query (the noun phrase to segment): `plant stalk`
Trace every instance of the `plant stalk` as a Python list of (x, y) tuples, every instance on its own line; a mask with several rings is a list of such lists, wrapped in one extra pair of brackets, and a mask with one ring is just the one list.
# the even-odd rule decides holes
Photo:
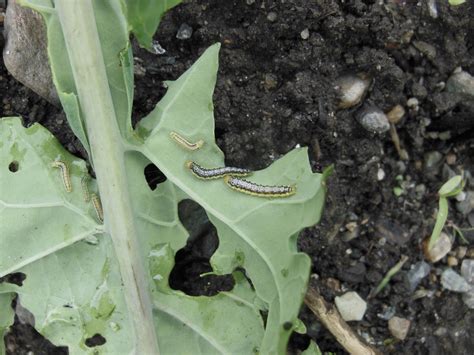
[(110, 233), (119, 265), (124, 288), (125, 296), (136, 341), (135, 354), (160, 354), (152, 314), (152, 304), (145, 276), (145, 270), (142, 263), (125, 171), (124, 150), (111, 95), (94, 14), (92, 0), (56, 0), (55, 5), (62, 28), (78, 94), (80, 108), (86, 123), (89, 142), (103, 208), (106, 230)]

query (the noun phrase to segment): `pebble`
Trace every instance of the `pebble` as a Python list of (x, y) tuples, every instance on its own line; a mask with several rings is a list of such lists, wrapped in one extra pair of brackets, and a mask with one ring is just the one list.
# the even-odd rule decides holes
[(447, 261), (447, 265), (451, 267), (456, 266), (458, 265), (458, 261), (456, 257), (452, 256), (448, 256)]
[(3, 57), (6, 68), (16, 79), (35, 92), (56, 106), (60, 105), (59, 98), (53, 83), (47, 52), (47, 43), (46, 28), (42, 16), (38, 13), (28, 8), (20, 6), (15, 1), (11, 0), (8, 4), (5, 17), (4, 28), (5, 43), (3, 53)]
[(191, 38), (193, 31), (192, 27), (185, 23), (183, 23), (179, 28), (176, 35), (176, 38), (181, 40), (185, 40)]
[(434, 263), (440, 260), (449, 253), (452, 247), (452, 241), (449, 235), (443, 232), (442, 231), (439, 237), (431, 249), (428, 250), (428, 246), (430, 237), (426, 238), (424, 245), (424, 252), (426, 259)]
[(412, 42), (415, 47), (416, 48), (429, 59), (433, 60), (436, 56), (436, 48), (432, 45), (426, 42), (422, 41), (414, 41)]
[(466, 255), (467, 251), (467, 247), (465, 246), (459, 246), (456, 250), (456, 257), (459, 259), (463, 259)]
[(370, 83), (370, 81), (365, 74), (361, 73), (356, 75), (345, 75), (340, 77), (336, 79), (335, 83), (334, 88), (338, 96), (339, 100), (338, 108), (343, 109), (349, 108), (359, 104), (366, 93)]
[(412, 86), (412, 94), (416, 97), (422, 99), (424, 99), (428, 94), (427, 90), (422, 84), (415, 82)]
[(411, 324), (410, 320), (402, 318), (396, 316), (391, 318), (388, 322), (388, 327), (390, 331), (391, 334), (396, 338), (400, 340), (404, 340), (406, 337), (408, 333)]
[(458, 94), (462, 94), (474, 97), (474, 77), (467, 72), (460, 70), (456, 70), (449, 78), (446, 84), (446, 91), (451, 92)]
[(395, 106), (387, 113), (387, 117), (390, 123), (396, 124), (399, 123), (404, 116), (405, 114), (405, 110), (402, 105), (399, 105), (399, 104)]
[(467, 292), (472, 288), (465, 279), (451, 268), (446, 268), (448, 269), (444, 270), (441, 276), (441, 283), (444, 288), (451, 291), (463, 293)]
[(382, 181), (385, 177), (385, 171), (381, 168), (379, 168), (377, 172), (377, 179), (378, 181)]
[(466, 215), (470, 214), (471, 210), (472, 212), (474, 208), (474, 191), (469, 191), (465, 192), (465, 199), (456, 203), (456, 208), (461, 214)]
[(275, 22), (276, 21), (278, 16), (277, 13), (272, 11), (267, 14), (267, 20), (271, 22)]
[(450, 153), (446, 155), (446, 163), (449, 165), (454, 165), (456, 162), (457, 158), (455, 154), (454, 153)]
[(422, 184), (418, 184), (420, 185), (416, 185), (415, 190), (416, 197), (419, 201), (420, 200), (425, 196), (426, 192), (426, 185)]
[(383, 111), (378, 108), (374, 106), (365, 107), (358, 112), (356, 116), (357, 121), (368, 131), (376, 133), (382, 133), (386, 132), (390, 129), (390, 125), (387, 117)]
[(384, 320), (388, 320), (392, 318), (394, 316), (396, 312), (396, 308), (392, 306), (388, 306), (390, 307), (383, 306), (387, 308), (385, 308), (382, 313), (377, 314), (378, 317)]
[(342, 296), (335, 297), (335, 302), (336, 306), (342, 317), (346, 321), (358, 321), (362, 320), (366, 311), (367, 307), (367, 303), (355, 292), (350, 291), (346, 293)]
[(411, 98), (407, 100), (407, 105), (408, 107), (413, 109), (417, 109), (419, 105), (419, 102), (417, 98)]
[(429, 264), (424, 261), (421, 261), (413, 265), (412, 269), (407, 272), (407, 277), (410, 287), (410, 291), (413, 292), (418, 286), (422, 279), (426, 277), (430, 273), (431, 267)]
[[(345, 282), (352, 283), (361, 283), (364, 279), (367, 270), (364, 264), (360, 262), (348, 268), (344, 268), (339, 271), (338, 276), (339, 279)], [(346, 250), (346, 254), (350, 255), (352, 252), (351, 250), (349, 254)]]
[(266, 73), (264, 79), (264, 85), (265, 89), (270, 90), (274, 89), (276, 88), (278, 84), (278, 80), (276, 76), (274, 74), (268, 73)]
[(301, 38), (304, 40), (308, 39), (310, 35), (310, 33), (308, 28), (304, 29), (300, 34)]
[(443, 156), (440, 152), (436, 151), (432, 151), (424, 154), (424, 166), (426, 170), (434, 170), (439, 167), (442, 161), (443, 157)]
[(458, 193), (455, 197), (456, 201), (461, 202), (465, 200), (466, 200), (467, 195), (465, 191), (462, 191)]
[(474, 285), (474, 259), (466, 259), (462, 261), (461, 270), (461, 274), (464, 278), (469, 284)]
[(377, 237), (381, 238), (385, 238), (386, 240), (392, 244), (403, 245), (407, 243), (410, 239), (410, 235), (407, 230), (394, 221), (382, 219), (380, 219), (376, 222), (375, 229), (377, 233)]

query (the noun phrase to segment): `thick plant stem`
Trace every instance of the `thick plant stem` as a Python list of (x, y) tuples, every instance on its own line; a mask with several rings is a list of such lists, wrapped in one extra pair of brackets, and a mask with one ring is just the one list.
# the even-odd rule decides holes
[(141, 259), (125, 172), (124, 151), (111, 96), (94, 14), (92, 0), (56, 0), (55, 4), (63, 32), (79, 98), (80, 108), (86, 121), (88, 137), (99, 189), (103, 206), (106, 228), (111, 235), (120, 268), (127, 303), (136, 341), (135, 352), (139, 354), (160, 354), (152, 314), (152, 305)]

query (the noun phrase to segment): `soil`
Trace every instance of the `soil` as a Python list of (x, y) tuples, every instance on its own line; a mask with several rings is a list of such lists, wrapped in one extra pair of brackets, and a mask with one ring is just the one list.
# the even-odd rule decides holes
[[(424, 259), (421, 244), (432, 230), (437, 207), (437, 190), (446, 181), (449, 170), (474, 174), (474, 105), (460, 96), (446, 93), (442, 86), (458, 66), (474, 75), (474, 3), (451, 8), (445, 0), (436, 1), (438, 18), (431, 16), (426, 2), (394, 0), (381, 1), (363, 0), (283, 0), (279, 1), (243, 0), (193, 0), (177, 6), (164, 17), (156, 37), (167, 53), (158, 55), (139, 49), (134, 54), (140, 67), (136, 72), (135, 120), (149, 112), (165, 92), (163, 81), (175, 79), (189, 67), (208, 46), (221, 41), (220, 66), (214, 98), (217, 143), (225, 153), (228, 164), (253, 169), (264, 168), (297, 145), (309, 147), (310, 159), (315, 172), (333, 163), (335, 171), (329, 180), (326, 208), (321, 222), (315, 227), (303, 230), (298, 241), (299, 249), (309, 255), (313, 262), (311, 285), (318, 288), (328, 302), (348, 290), (355, 291), (367, 301), (368, 309), (362, 321), (349, 323), (355, 330), (384, 353), (409, 354), (468, 354), (474, 346), (474, 313), (463, 303), (461, 295), (442, 289), (439, 274), (448, 266), (446, 257), (431, 266), (431, 274), (423, 280), (415, 293), (408, 287), (407, 272), (413, 264)], [(69, 129), (62, 113), (14, 80), (1, 65), (0, 70), (1, 116), (22, 115), (26, 123), (41, 122), (74, 154), (83, 155), (80, 145)], [(180, 252), (175, 286), (191, 294), (211, 294), (215, 291), (193, 281), (208, 266), (207, 261), (218, 243), (209, 225), (208, 232), (201, 230), (187, 248)], [(399, 103), (406, 109), (406, 115), (395, 127), (402, 145), (408, 154), (408, 160), (401, 160), (389, 133), (375, 134), (364, 129), (353, 117), (368, 104), (386, 112)], [(360, 73), (371, 79), (370, 88), (360, 104), (348, 109), (338, 109), (338, 96), (333, 84), (340, 75)], [(307, 309), (303, 307), (301, 313), (309, 334), (291, 337), (290, 352), (296, 353), (314, 339), (322, 350), (343, 354), (343, 350)], [(53, 353), (52, 347), (18, 322), (6, 339), (14, 353)], [(412, 321), (406, 340), (397, 340), (392, 336), (382, 315), (392, 308), (396, 316)], [(402, 269), (377, 296), (369, 299), (369, 294), (403, 255), (409, 257)], [(462, 228), (468, 228), (474, 217), (461, 214), (451, 199), (449, 221)], [(462, 240), (456, 238), (451, 255), (460, 263), (454, 269), (458, 271), (462, 260)], [(191, 39), (177, 39), (176, 35), (182, 23), (193, 28)], [(426, 160), (429, 152), (440, 152), (440, 157), (433, 167), (427, 167)], [(468, 245), (465, 258), (474, 257), (474, 249)], [(469, 177), (465, 189), (474, 190), (474, 181)], [(407, 100), (418, 99), (418, 105), (408, 107)], [(467, 242), (474, 240), (473, 232), (465, 232)], [(394, 187), (401, 187), (401, 196), (394, 195)], [(228, 279), (215, 283), (228, 288)]]

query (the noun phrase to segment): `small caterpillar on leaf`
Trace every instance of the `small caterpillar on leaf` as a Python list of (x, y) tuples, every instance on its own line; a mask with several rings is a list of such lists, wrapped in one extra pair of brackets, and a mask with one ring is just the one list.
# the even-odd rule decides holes
[(64, 187), (67, 192), (72, 192), (72, 185), (68, 168), (67, 164), (63, 161), (57, 160), (52, 163), (51, 166), (60, 169)]
[(197, 177), (205, 180), (216, 179), (224, 177), (228, 175), (237, 176), (247, 176), (252, 173), (250, 170), (241, 168), (231, 167), (223, 167), (208, 169), (202, 167), (196, 163), (191, 161), (186, 161), (186, 167), (190, 169), (193, 174)]
[(90, 193), (88, 187), (89, 176), (85, 174), (81, 180), (81, 185), (83, 192), (83, 197), (85, 202), (89, 202), (90, 200)]
[(96, 194), (92, 194), (91, 197), (92, 203), (96, 212), (98, 218), (102, 223), (104, 220), (103, 211), (100, 199)]
[(185, 148), (192, 151), (200, 149), (204, 144), (204, 141), (202, 140), (197, 141), (196, 143), (192, 143), (187, 140), (176, 132), (172, 131), (171, 133), (170, 131), (170, 137), (180, 145)]
[(262, 197), (268, 197), (272, 198), (287, 197), (292, 195), (296, 193), (296, 185), (291, 186), (287, 185), (275, 186), (260, 185), (246, 180), (237, 178), (233, 176), (225, 176), (224, 179), (225, 183), (231, 188), (240, 192), (255, 196)]

